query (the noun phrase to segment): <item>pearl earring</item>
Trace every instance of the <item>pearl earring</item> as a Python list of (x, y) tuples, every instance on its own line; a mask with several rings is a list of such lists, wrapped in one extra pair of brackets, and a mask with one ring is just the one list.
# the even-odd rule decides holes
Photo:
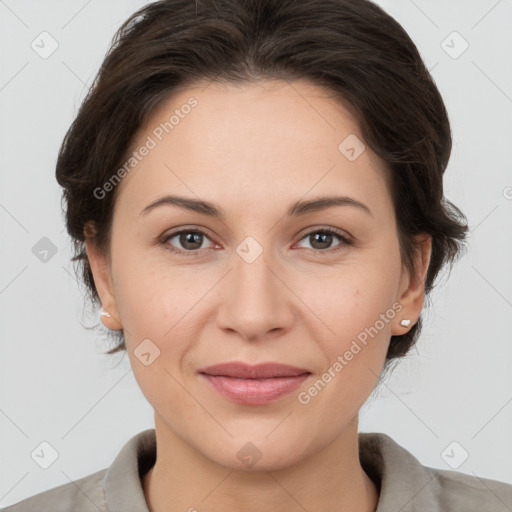
[(111, 318), (111, 317), (110, 313), (109, 313), (102, 308), (100, 314), (100, 316), (105, 316), (109, 318)]
[(411, 321), (410, 319), (405, 319), (400, 322), (401, 327), (402, 326), (407, 327), (410, 325)]

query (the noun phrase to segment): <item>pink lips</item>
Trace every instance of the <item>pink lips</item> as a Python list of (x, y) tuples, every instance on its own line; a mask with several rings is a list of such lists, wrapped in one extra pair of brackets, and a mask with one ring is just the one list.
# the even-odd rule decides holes
[(262, 363), (254, 366), (239, 362), (230, 362), (199, 369), (198, 372), (216, 391), (238, 403), (249, 405), (259, 405), (268, 403), (276, 400), (298, 388), (308, 378), (311, 373), (306, 369), (275, 363)]

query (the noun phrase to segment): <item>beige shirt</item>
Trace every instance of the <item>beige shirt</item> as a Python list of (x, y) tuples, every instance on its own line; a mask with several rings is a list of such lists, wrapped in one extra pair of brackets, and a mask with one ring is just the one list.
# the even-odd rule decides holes
[[(376, 512), (512, 512), (512, 485), (497, 481), (464, 474), (456, 471), (435, 469), (422, 465), (413, 455), (387, 435), (380, 433), (359, 433), (360, 460), (363, 468), (379, 489), (380, 496)], [(69, 483), (42, 492), (3, 509), (2, 512), (148, 512), (140, 478), (154, 465), (156, 454), (156, 441), (154, 428), (138, 433), (125, 444), (110, 467)]]

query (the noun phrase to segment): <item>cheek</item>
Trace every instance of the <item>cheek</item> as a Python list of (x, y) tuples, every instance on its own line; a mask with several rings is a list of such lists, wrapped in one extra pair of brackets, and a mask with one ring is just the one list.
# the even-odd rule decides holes
[(195, 326), (190, 323), (194, 316), (187, 313), (197, 301), (197, 295), (182, 282), (177, 272), (160, 269), (147, 260), (142, 264), (136, 261), (126, 262), (124, 275), (119, 274), (121, 285), (119, 291), (119, 306), (124, 328), (127, 349), (134, 375), (143, 394), (157, 411), (161, 408), (166, 400), (171, 396), (174, 404), (178, 406), (183, 397), (183, 390), (179, 384), (183, 380), (180, 374), (180, 365), (187, 350), (187, 343), (194, 338), (192, 330)]
[[(321, 287), (312, 287), (305, 282), (304, 294), (308, 286), (308, 304), (328, 328), (323, 328), (319, 338), (325, 357), (325, 370), (331, 368), (330, 374), (336, 375), (331, 389), (336, 388), (336, 400), (350, 400), (365, 395), (365, 391), (371, 390), (384, 363), (391, 336), (391, 327), (402, 306), (397, 301), (397, 292), (401, 269), (401, 264), (397, 245), (392, 245), (385, 251), (368, 252), (364, 257), (356, 257), (337, 272), (335, 278), (323, 280)], [(331, 367), (336, 363), (336, 369)], [(354, 394), (354, 389), (360, 390)]]
[(116, 259), (116, 264), (114, 268), (114, 279), (116, 283), (116, 303), (126, 331), (127, 342), (135, 343), (138, 339), (149, 338), (162, 339), (176, 321), (177, 317), (188, 302), (187, 296), (194, 294), (179, 268), (171, 266), (154, 248), (149, 251), (128, 249), (129, 243), (120, 241), (113, 255)]
[[(301, 296), (308, 297), (307, 304), (311, 308), (329, 329), (325, 332), (332, 335), (322, 337), (326, 339), (332, 339), (334, 345), (344, 343), (355, 337), (366, 328), (373, 326), (379, 318), (381, 314), (385, 314), (394, 304), (399, 277), (399, 269), (397, 265), (384, 267), (358, 264), (345, 267), (328, 279), (317, 281), (318, 286), (312, 286), (309, 278), (303, 281)], [(390, 323), (386, 322), (383, 330), (390, 334)], [(391, 310), (387, 316), (392, 316), (395, 310)], [(383, 326), (379, 323), (381, 330)]]
[(183, 391), (173, 376), (181, 383), (180, 366), (192, 340), (198, 339), (197, 331), (200, 327), (197, 319), (198, 303), (211, 284), (211, 276), (204, 279), (196, 273), (191, 281), (191, 274), (185, 272), (177, 266), (172, 266), (161, 257), (154, 257), (125, 252), (121, 246), (117, 254), (122, 254), (115, 269), (116, 291), (116, 300), (119, 313), (122, 319), (127, 349), (134, 375), (146, 398), (155, 406), (161, 396), (173, 396), (180, 397)]
[(333, 436), (340, 424), (357, 413), (374, 388), (381, 373), (391, 336), (391, 325), (401, 305), (394, 302), (388, 286), (384, 283), (379, 287), (374, 282), (372, 287), (362, 289), (355, 285), (338, 293), (339, 301), (335, 300), (335, 292), (330, 289), (330, 300), (325, 302), (324, 311), (330, 314), (327, 323), (331, 331), (319, 338), (319, 344), (324, 355), (324, 366), (311, 386), (301, 395), (301, 402), (316, 408), (318, 418), (329, 418), (333, 421), (331, 427)]

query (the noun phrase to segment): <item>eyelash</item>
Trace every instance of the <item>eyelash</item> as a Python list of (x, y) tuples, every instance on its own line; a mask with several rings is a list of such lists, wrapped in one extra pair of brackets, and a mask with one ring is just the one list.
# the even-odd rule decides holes
[[(302, 249), (311, 254), (317, 255), (320, 253), (327, 253), (332, 254), (342, 250), (353, 243), (351, 239), (350, 239), (340, 232), (331, 228), (318, 228), (307, 233), (298, 241), (301, 241), (310, 236), (316, 233), (320, 233), (333, 235), (340, 239), (342, 243), (333, 248), (323, 250), (319, 249)], [(208, 235), (204, 232), (200, 230), (190, 228), (192, 229), (182, 229), (171, 233), (165, 236), (161, 242), (165, 249), (173, 253), (186, 256), (195, 256), (202, 249), (190, 250), (182, 250), (176, 249), (168, 243), (169, 240), (183, 233), (198, 233), (203, 235), (209, 239)]]

